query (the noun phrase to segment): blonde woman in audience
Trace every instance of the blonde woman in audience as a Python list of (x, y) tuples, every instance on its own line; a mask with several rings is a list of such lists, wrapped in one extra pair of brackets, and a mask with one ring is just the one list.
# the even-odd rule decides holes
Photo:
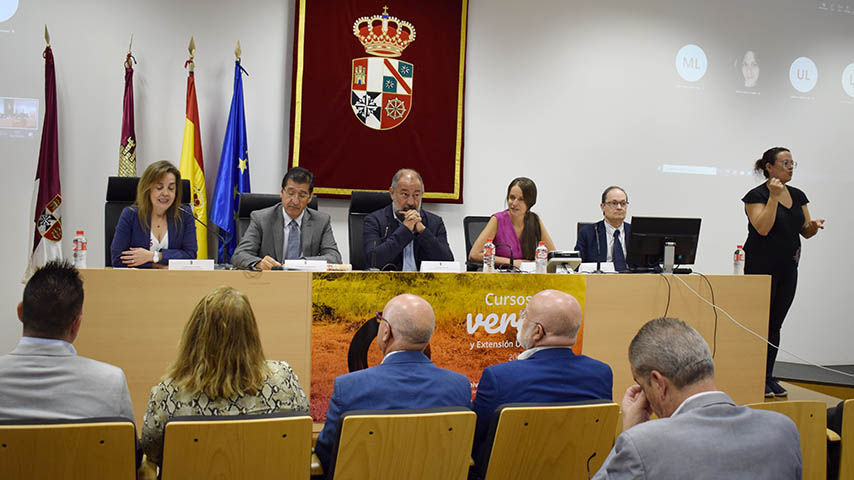
[(142, 435), (142, 448), (149, 461), (159, 465), (162, 461), (163, 432), (166, 421), (173, 417), (192, 415), (235, 415), (260, 414), (294, 410), (308, 411), (309, 403), (292, 368), (285, 361), (265, 360), (254, 314), (245, 295), (230, 287), (219, 287), (202, 299), (195, 308), (183, 332), (176, 361), (168, 369), (163, 380), (152, 389), (144, 420)]

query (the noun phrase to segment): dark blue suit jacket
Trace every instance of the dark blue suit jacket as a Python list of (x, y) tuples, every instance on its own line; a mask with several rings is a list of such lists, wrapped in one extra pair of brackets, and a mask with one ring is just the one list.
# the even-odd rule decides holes
[[(596, 240), (594, 225), (590, 224), (582, 227), (578, 234), (577, 242), (575, 246), (575, 250), (579, 251), (583, 262), (596, 262), (597, 245)], [(598, 227), (600, 262), (607, 262), (607, 254), (608, 242), (606, 236), (606, 230), (603, 219), (595, 224)], [(624, 221), (624, 232), (625, 238), (622, 240), (628, 249), (628, 240), (630, 232), (630, 223)]]
[(397, 270), (403, 270), (403, 250), (414, 238), (414, 255), (417, 269), (420, 269), (421, 261), (453, 261), (453, 256), (447, 240), (447, 233), (442, 218), (424, 210), (420, 211), (422, 222), (426, 228), (422, 233), (415, 234), (398, 221), (393, 210), (393, 204), (369, 214), (364, 221), (363, 233), (365, 260), (368, 267), (382, 268), (389, 264), (393, 264)]
[[(122, 252), (134, 248), (140, 248), (149, 249), (151, 245), (150, 234), (150, 228), (144, 228), (140, 223), (137, 212), (139, 208), (131, 206), (124, 209), (116, 226), (115, 233), (111, 245), (111, 259), (113, 268), (124, 268), (125, 266), (121, 259)], [(188, 211), (180, 210), (181, 222), (168, 221), (168, 249), (161, 250), (160, 264), (168, 265), (169, 259), (195, 259), (197, 255), (197, 245), (195, 221), (192, 215)], [(149, 262), (138, 268), (151, 268), (153, 264)]]
[(334, 383), (334, 390), (330, 400), (324, 427), (317, 440), (315, 450), (325, 471), (328, 472), (333, 446), (338, 437), (337, 424), (341, 414), (351, 410), (366, 409), (411, 409), (450, 406), (469, 407), (471, 399), (471, 386), (468, 378), (458, 373), (437, 367), (420, 351), (401, 351), (390, 356), (382, 364), (366, 369), (339, 376)]
[(612, 400), (613, 377), (611, 368), (605, 363), (583, 355), (575, 355), (569, 348), (551, 348), (536, 352), (529, 358), (522, 360), (516, 360), (487, 367), (482, 374), (472, 408), (477, 413), (477, 422), (473, 450), (475, 461), (482, 459), (481, 445), (487, 435), (492, 415), (497, 407), (506, 403), (531, 403), (568, 402), (599, 399)]

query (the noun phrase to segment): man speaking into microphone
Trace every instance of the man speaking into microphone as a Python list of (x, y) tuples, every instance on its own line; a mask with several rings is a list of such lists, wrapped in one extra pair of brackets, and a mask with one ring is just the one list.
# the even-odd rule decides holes
[(421, 209), (421, 201), (424, 190), (423, 180), (417, 171), (410, 169), (401, 169), (395, 173), (389, 191), (393, 204), (372, 213), (365, 218), (363, 232), (365, 258), (370, 268), (391, 269), (403, 271), (418, 271), (422, 261), (453, 261), (453, 256), (447, 240), (447, 232), (441, 217)]
[(270, 207), (253, 211), (250, 216), (250, 223), (233, 254), (231, 261), (235, 267), (268, 270), (281, 265), (287, 259), (325, 260), (329, 263), (341, 263), (341, 257), (332, 231), (330, 216), (325, 213), (306, 208), (313, 198), (314, 176), (308, 169), (296, 166), (287, 172), (283, 179), (280, 194), (282, 201)]

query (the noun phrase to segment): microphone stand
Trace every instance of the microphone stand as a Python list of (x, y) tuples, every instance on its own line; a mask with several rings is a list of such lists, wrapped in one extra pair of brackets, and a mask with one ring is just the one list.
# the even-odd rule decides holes
[(596, 270), (592, 273), (605, 273), (601, 269), (601, 250), (599, 238), (598, 233), (598, 221), (594, 225), (594, 229), (596, 241), (597, 250), (596, 261)]
[[(211, 231), (215, 234), (224, 246), (227, 242), (228, 243), (223, 235), (219, 232), (220, 227), (216, 225), (216, 229), (211, 229), (209, 225), (204, 222), (197, 217), (195, 215), (190, 209), (186, 209), (184, 205), (179, 205), (178, 210), (182, 211), (191, 215), (194, 220), (206, 228), (206, 230)], [(217, 248), (218, 253), (220, 248)]]
[(513, 273), (520, 271), (515, 267), (512, 247), (508, 244), (495, 244), (496, 254), (498, 247), (502, 246), (507, 247), (510, 253), (509, 256), (509, 264), (507, 270), (508, 272)]

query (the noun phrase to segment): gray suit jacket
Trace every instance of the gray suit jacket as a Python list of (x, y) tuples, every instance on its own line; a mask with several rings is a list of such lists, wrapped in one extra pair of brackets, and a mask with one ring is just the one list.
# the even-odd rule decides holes
[[(269, 256), (280, 262), (284, 260), (283, 244), (284, 240), (284, 222), (282, 214), (282, 206), (281, 202), (273, 206), (252, 212), (250, 216), (250, 223), (233, 254), (231, 261), (235, 267), (247, 268), (253, 265), (265, 256)], [(300, 238), (303, 258), (310, 260), (325, 260), (330, 263), (341, 263), (341, 257), (331, 227), (331, 220), (328, 214), (307, 208), (302, 222)]]
[(802, 466), (799, 435), (794, 422), (781, 414), (738, 406), (724, 393), (717, 392), (688, 400), (677, 414), (668, 418), (652, 420), (635, 426), (622, 433), (594, 480), (609, 479), (766, 479), (802, 479)]
[(0, 357), (0, 419), (74, 419), (92, 417), (115, 416), (134, 418), (127, 382), (123, 371), (118, 367), (77, 355), (61, 345), (33, 344), (19, 343), (11, 353)]

